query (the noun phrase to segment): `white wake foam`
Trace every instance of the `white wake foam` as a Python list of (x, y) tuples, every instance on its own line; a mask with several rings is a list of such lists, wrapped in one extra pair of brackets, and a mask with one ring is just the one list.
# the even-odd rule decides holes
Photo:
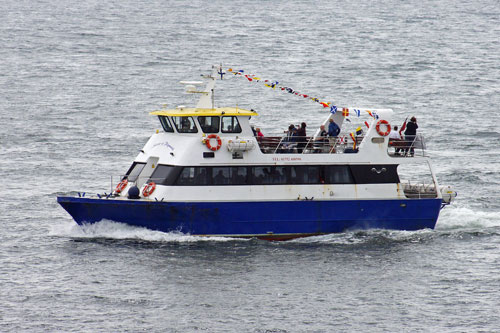
[(241, 240), (239, 239), (220, 237), (207, 237), (193, 236), (177, 232), (171, 232), (167, 233), (159, 231), (155, 231), (143, 228), (115, 222), (107, 220), (104, 220), (97, 223), (80, 226), (73, 222), (69, 223), (65, 222), (63, 224), (55, 225), (50, 229), (50, 235), (63, 237), (82, 238), (103, 238), (118, 239), (122, 240), (127, 239), (141, 240), (155, 242), (190, 242), (213, 241), (223, 242), (228, 241)]
[(463, 207), (450, 206), (441, 210), (436, 229), (441, 230), (465, 228), (481, 228), (500, 227), (500, 212), (490, 211), (481, 211)]

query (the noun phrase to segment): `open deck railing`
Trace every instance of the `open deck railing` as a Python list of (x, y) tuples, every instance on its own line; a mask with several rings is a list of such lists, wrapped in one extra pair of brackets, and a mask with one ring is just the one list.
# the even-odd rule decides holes
[[(356, 136), (356, 145), (354, 145), (351, 138), (344, 136), (323, 138), (305, 137), (294, 137), (292, 142), (288, 137), (279, 137), (271, 136), (269, 137), (261, 137), (257, 139), (260, 148), (263, 153), (268, 154), (290, 153), (293, 154), (315, 154), (320, 153), (324, 154), (347, 153), (357, 153), (357, 148), (364, 138), (364, 136)], [(399, 157), (426, 156), (425, 151), (425, 142), (422, 135), (417, 135), (415, 140), (389, 140), (388, 150), (387, 151), (390, 156)]]
[[(325, 154), (342, 153), (353, 153), (358, 151), (352, 147), (354, 146), (352, 140), (348, 141), (346, 137), (319, 138), (309, 137), (294, 137), (292, 142), (288, 137), (262, 137), (257, 139), (260, 148), (263, 153), (268, 154), (287, 153), (302, 154), (321, 153)], [(356, 139), (357, 145), (365, 138), (359, 135)]]
[(419, 183), (415, 184), (410, 183), (410, 181), (402, 183), (404, 193), (407, 198), (433, 198), (437, 197), (437, 192), (435, 186), (432, 184)]
[(388, 152), (389, 156), (400, 157), (426, 156), (425, 147), (426, 149), (425, 141), (423, 135), (417, 133), (415, 139), (404, 140), (399, 140), (389, 139)]

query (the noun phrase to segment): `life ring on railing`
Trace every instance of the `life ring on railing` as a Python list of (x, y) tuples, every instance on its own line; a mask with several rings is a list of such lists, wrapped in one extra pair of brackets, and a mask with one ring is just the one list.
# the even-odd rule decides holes
[[(381, 119), (383, 120), (379, 120), (376, 125), (376, 129), (377, 133), (381, 136), (387, 136), (390, 132), (391, 131), (391, 127), (388, 121)], [(380, 130), (380, 126), (382, 125), (386, 125), (387, 129), (385, 132), (383, 132)]]
[[(207, 148), (213, 151), (216, 151), (220, 149), (222, 145), (222, 141), (220, 137), (216, 134), (211, 134), (207, 136), (206, 143)], [(212, 146), (210, 143), (210, 139), (214, 139), (214, 137), (217, 141), (217, 145), (216, 146)]]
[(121, 193), (124, 190), (128, 183), (128, 180), (126, 179), (122, 179), (117, 185), (115, 189), (116, 194), (117, 193)]
[(154, 191), (156, 187), (156, 184), (153, 182), (149, 182), (144, 188), (142, 192), (143, 196), (146, 197), (152, 194)]

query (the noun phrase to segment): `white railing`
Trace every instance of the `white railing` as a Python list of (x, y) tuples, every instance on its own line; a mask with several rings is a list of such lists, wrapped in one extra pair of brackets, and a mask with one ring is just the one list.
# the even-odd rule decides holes
[(425, 141), (423, 135), (417, 134), (414, 140), (410, 139), (406, 140), (404, 139), (400, 140), (390, 139), (388, 146), (388, 152), (389, 156), (400, 157), (427, 156), (425, 151), (426, 147)]
[[(257, 139), (260, 148), (263, 153), (270, 154), (288, 153), (295, 154), (302, 154), (321, 153), (325, 154), (357, 152), (354, 148), (354, 144), (351, 138), (346, 136), (317, 138), (311, 137), (294, 137), (290, 138), (285, 136), (286, 137), (262, 137)], [(364, 137), (360, 136), (356, 136), (356, 147), (362, 141)]]

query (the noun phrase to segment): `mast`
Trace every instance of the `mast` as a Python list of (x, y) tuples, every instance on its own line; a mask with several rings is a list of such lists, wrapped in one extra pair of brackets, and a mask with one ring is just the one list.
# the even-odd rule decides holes
[(217, 66), (213, 65), (212, 68), (212, 73), (209, 75), (202, 76), (206, 79), (208, 79), (208, 82), (204, 90), (199, 92), (201, 96), (195, 108), (200, 108), (211, 109), (215, 108), (214, 97), (214, 92), (215, 84), (217, 79), (217, 75), (220, 74), (222, 80), (224, 74), (222, 71), (222, 66)]

